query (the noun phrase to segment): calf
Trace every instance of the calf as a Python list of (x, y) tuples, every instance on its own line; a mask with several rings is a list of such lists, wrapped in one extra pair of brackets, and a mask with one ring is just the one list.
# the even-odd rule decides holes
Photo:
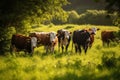
[(10, 52), (12, 53), (14, 48), (16, 48), (17, 51), (22, 51), (22, 50), (26, 52), (31, 53), (32, 56), (33, 51), (37, 44), (37, 38), (33, 37), (27, 37), (22, 35), (16, 34), (14, 35), (12, 35), (11, 43), (10, 48)]
[(66, 49), (65, 48), (66, 52), (67, 52), (68, 47), (70, 43), (71, 37), (71, 32), (68, 31), (63, 29), (61, 29), (57, 31), (58, 41), (58, 49), (60, 52), (60, 46), (62, 49), (62, 53), (64, 50), (64, 46)]

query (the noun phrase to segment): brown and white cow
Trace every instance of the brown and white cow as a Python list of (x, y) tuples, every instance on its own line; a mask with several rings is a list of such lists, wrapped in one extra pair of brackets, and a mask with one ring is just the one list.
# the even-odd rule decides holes
[(73, 43), (75, 46), (75, 51), (78, 52), (78, 49), (81, 54), (81, 45), (83, 47), (85, 54), (87, 51), (88, 47), (91, 47), (93, 42), (94, 42), (94, 35), (95, 35), (97, 30), (99, 29), (96, 28), (92, 28), (88, 30), (82, 29), (84, 30), (75, 30), (73, 33), (73, 38), (72, 36)]
[(68, 47), (70, 43), (71, 37), (71, 32), (70, 32), (67, 30), (61, 29), (57, 31), (58, 41), (58, 49), (60, 52), (60, 46), (62, 49), (62, 53), (64, 50), (64, 46), (66, 49), (65, 48), (66, 52), (67, 52)]
[(110, 43), (110, 41), (115, 41), (115, 35), (116, 31), (102, 31), (101, 33), (101, 37), (103, 45), (104, 47), (106, 43), (108, 47)]
[(86, 30), (90, 33), (91, 33), (90, 37), (90, 41), (89, 46), (91, 48), (94, 41), (94, 37), (97, 31), (101, 29), (97, 28), (89, 28), (89, 30)]
[(49, 49), (51, 51), (49, 52), (54, 52), (54, 48), (57, 43), (57, 39), (56, 34), (55, 32), (32, 32), (34, 33), (30, 33), (29, 36), (32, 37), (36, 37), (37, 39), (37, 45), (38, 47), (43, 45), (45, 47), (46, 51), (47, 54)]
[(16, 35), (12, 35), (11, 43), (10, 48), (11, 55), (13, 51), (14, 50), (16, 49), (16, 51), (24, 51), (30, 53), (31, 53), (32, 56), (33, 52), (33, 51), (37, 44), (37, 38), (33, 37), (29, 37), (18, 34), (14, 34)]

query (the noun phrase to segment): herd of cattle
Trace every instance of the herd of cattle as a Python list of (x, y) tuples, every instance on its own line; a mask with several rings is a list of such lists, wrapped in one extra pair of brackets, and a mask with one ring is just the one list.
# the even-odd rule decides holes
[[(85, 29), (80, 30), (76, 30), (72, 32), (71, 32), (67, 30), (63, 29), (58, 30), (57, 33), (53, 32), (33, 32), (28, 35), (30, 36), (22, 36), (24, 35), (16, 34), (12, 35), (11, 43), (10, 48), (10, 52), (12, 53), (14, 51), (24, 51), (25, 53), (27, 52), (31, 54), (32, 56), (35, 47), (44, 46), (46, 51), (46, 53), (51, 52), (53, 53), (54, 51), (54, 49), (57, 43), (58, 43), (58, 50), (60, 53), (60, 47), (62, 50), (62, 52), (67, 51), (69, 45), (72, 38), (72, 50), (73, 48), (73, 44), (75, 48), (75, 52), (80, 52), (81, 54), (81, 46), (86, 54), (88, 48), (90, 47), (91, 48), (94, 41), (94, 35), (95, 35), (97, 30), (100, 30), (96, 28), (92, 28), (87, 30)], [(109, 46), (110, 41), (113, 41), (115, 37), (114, 35), (114, 31), (102, 31), (101, 33), (101, 37), (103, 44), (106, 44), (106, 42)]]

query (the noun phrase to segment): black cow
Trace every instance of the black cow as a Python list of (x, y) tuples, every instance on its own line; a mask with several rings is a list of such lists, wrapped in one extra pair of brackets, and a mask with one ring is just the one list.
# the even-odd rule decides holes
[(95, 34), (97, 30), (96, 28), (93, 28), (89, 30), (75, 30), (73, 33), (73, 38), (72, 36), (73, 43), (75, 46), (75, 51), (78, 52), (78, 49), (81, 54), (81, 45), (83, 47), (85, 54), (87, 52), (88, 46), (91, 46), (91, 40), (92, 42), (91, 37), (92, 39), (91, 35)]

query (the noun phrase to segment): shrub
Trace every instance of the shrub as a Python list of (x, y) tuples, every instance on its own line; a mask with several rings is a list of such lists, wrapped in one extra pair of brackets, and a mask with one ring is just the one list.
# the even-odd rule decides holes
[(117, 64), (117, 60), (114, 55), (111, 57), (109, 57), (105, 55), (103, 55), (102, 60), (102, 65), (105, 67), (109, 69), (111, 68), (115, 68)]
[(10, 39), (11, 41), (12, 34), (16, 33), (16, 31), (14, 27), (11, 27), (7, 28), (0, 28), (0, 32), (1, 30), (0, 35), (0, 47), (1, 51), (0, 49), (0, 55), (3, 55), (5, 51), (9, 51)]
[(72, 23), (77, 24), (79, 18), (79, 14), (75, 11), (74, 10), (69, 12), (68, 13), (69, 16), (67, 21), (69, 22), (67, 23)]
[(106, 11), (102, 10), (97, 11), (99, 10), (87, 10), (85, 13), (81, 14), (79, 20), (79, 24), (90, 24), (103, 25), (113, 25), (112, 22), (113, 24), (113, 19), (112, 18), (114, 17), (109, 16), (109, 18), (106, 16), (109, 15)]

